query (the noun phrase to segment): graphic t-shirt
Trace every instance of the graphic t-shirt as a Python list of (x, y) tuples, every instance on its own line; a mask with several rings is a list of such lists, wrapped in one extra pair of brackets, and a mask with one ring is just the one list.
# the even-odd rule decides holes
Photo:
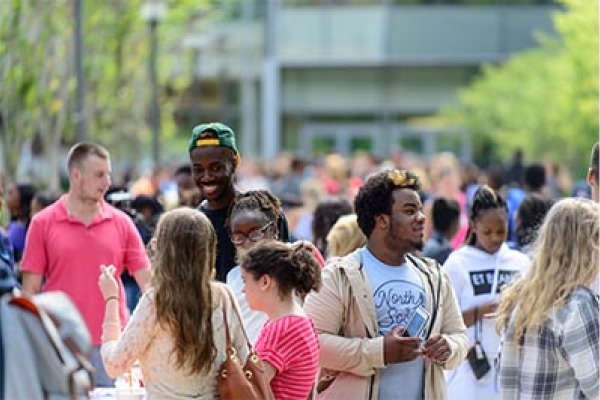
[[(372, 288), (380, 335), (384, 335), (397, 326), (406, 326), (416, 309), (420, 307), (426, 308), (426, 294), (420, 276), (413, 266), (406, 263), (399, 266), (390, 266), (380, 261), (365, 247), (361, 252), (362, 262)], [(401, 389), (402, 399), (422, 399), (423, 377), (423, 357), (407, 362), (387, 365), (382, 371), (379, 392), (379, 399), (397, 399)]]
[[(501, 288), (526, 272), (530, 262), (529, 258), (521, 252), (509, 249), (504, 243), (501, 248), (495, 254), (490, 254), (473, 246), (466, 245), (455, 251), (450, 255), (443, 268), (449, 277), (457, 297), (460, 308), (462, 312), (490, 301), (499, 301)], [(499, 345), (500, 339), (495, 330), (495, 319), (485, 317), (482, 323), (468, 327), (469, 348), (474, 345), (476, 330), (478, 338), (489, 361), (493, 369), (477, 381), (467, 361), (463, 362), (456, 370), (447, 373), (449, 399), (457, 399), (464, 400), (486, 398), (500, 398), (494, 383), (494, 361)]]

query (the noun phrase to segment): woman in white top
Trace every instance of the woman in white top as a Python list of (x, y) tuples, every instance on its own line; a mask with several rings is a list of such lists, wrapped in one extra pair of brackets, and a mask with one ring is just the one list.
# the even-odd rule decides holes
[[(215, 375), (227, 356), (222, 307), (226, 307), (227, 315), (235, 315), (230, 301), (220, 294), (228, 287), (212, 280), (215, 266), (216, 250), (216, 236), (211, 223), (201, 212), (190, 208), (179, 208), (166, 213), (160, 219), (152, 242), (155, 247), (155, 253), (152, 258), (152, 275), (150, 289), (144, 293), (122, 334), (118, 320), (118, 285), (114, 277), (115, 266), (101, 266), (99, 285), (106, 303), (101, 352), (103, 362), (109, 376), (114, 378), (130, 370), (135, 361), (139, 361), (145, 384), (147, 399), (212, 399), (218, 396)], [(234, 346), (240, 359), (245, 360), (249, 351), (237, 318), (228, 318), (228, 324)]]
[(469, 231), (465, 245), (451, 253), (444, 266), (454, 288), (468, 331), (471, 360), (467, 359), (455, 370), (447, 373), (448, 399), (475, 400), (501, 398), (495, 385), (494, 360), (496, 356), (500, 340), (495, 330), (495, 322), (489, 316), (496, 308), (501, 287), (525, 272), (529, 265), (528, 257), (517, 251), (509, 249), (505, 242), (508, 230), (508, 216), (505, 200), (489, 187), (484, 185), (477, 190), (473, 199), (469, 219)]
[[(256, 190), (243, 193), (237, 195), (226, 223), (230, 230), (230, 235), (232, 242), (236, 247), (238, 254), (243, 253), (257, 244), (269, 240), (278, 239), (279, 235), (276, 221), (282, 219), (283, 212), (280, 202), (274, 195), (264, 190)], [(242, 318), (250, 342), (254, 344), (267, 320), (267, 314), (251, 309), (242, 290), (244, 285), (242, 280), (240, 266), (238, 265), (227, 274), (226, 283), (232, 289), (239, 304)], [(307, 242), (313, 250), (313, 254), (321, 267), (325, 264), (322, 256), (315, 246)], [(301, 296), (293, 296), (302, 304)]]
[[(237, 195), (226, 223), (230, 230), (230, 237), (238, 253), (242, 252), (263, 241), (278, 238), (278, 230), (276, 222), (283, 212), (279, 200), (267, 191), (263, 190), (256, 190), (243, 193)], [(262, 312), (251, 310), (242, 291), (243, 285), (240, 268), (236, 266), (227, 274), (226, 281), (227, 285), (231, 287), (240, 306), (240, 311), (247, 334), (251, 343), (255, 343), (262, 328), (267, 320), (267, 315)]]

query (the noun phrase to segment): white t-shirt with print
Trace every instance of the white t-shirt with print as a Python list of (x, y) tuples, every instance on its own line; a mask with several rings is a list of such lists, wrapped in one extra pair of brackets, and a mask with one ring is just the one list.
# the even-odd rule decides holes
[[(459, 305), (462, 312), (490, 301), (500, 301), (500, 288), (527, 272), (531, 260), (524, 254), (518, 251), (509, 249), (504, 243), (499, 250), (493, 254), (488, 253), (470, 245), (466, 245), (454, 251), (442, 267), (449, 277), (456, 294)], [(495, 320), (491, 318), (484, 319), (481, 325), (481, 333), (478, 338), (492, 368), (481, 380), (476, 379), (469, 364), (465, 360), (457, 369), (445, 372), (448, 385), (448, 399), (470, 400), (493, 399), (501, 398), (494, 381), (495, 377), (494, 362), (498, 352), (500, 339), (495, 330)], [(476, 324), (467, 328), (469, 343), (469, 348), (474, 345)]]

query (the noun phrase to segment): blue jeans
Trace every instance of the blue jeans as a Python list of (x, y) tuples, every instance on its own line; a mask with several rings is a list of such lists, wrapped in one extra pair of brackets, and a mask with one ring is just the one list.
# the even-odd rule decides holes
[(125, 273), (121, 276), (124, 289), (126, 294), (127, 306), (130, 313), (131, 314), (135, 308), (141, 296), (141, 292), (137, 283), (130, 275)]
[(102, 360), (100, 353), (100, 345), (93, 347), (90, 357), (90, 361), (93, 366), (96, 370), (95, 379), (95, 387), (114, 387), (115, 383), (115, 380), (109, 377), (106, 372)]

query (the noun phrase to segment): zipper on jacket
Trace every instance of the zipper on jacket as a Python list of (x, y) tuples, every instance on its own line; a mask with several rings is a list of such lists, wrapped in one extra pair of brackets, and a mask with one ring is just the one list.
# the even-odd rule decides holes
[(374, 379), (375, 375), (371, 375), (370, 379), (369, 390), (367, 398), (370, 399), (373, 393)]

